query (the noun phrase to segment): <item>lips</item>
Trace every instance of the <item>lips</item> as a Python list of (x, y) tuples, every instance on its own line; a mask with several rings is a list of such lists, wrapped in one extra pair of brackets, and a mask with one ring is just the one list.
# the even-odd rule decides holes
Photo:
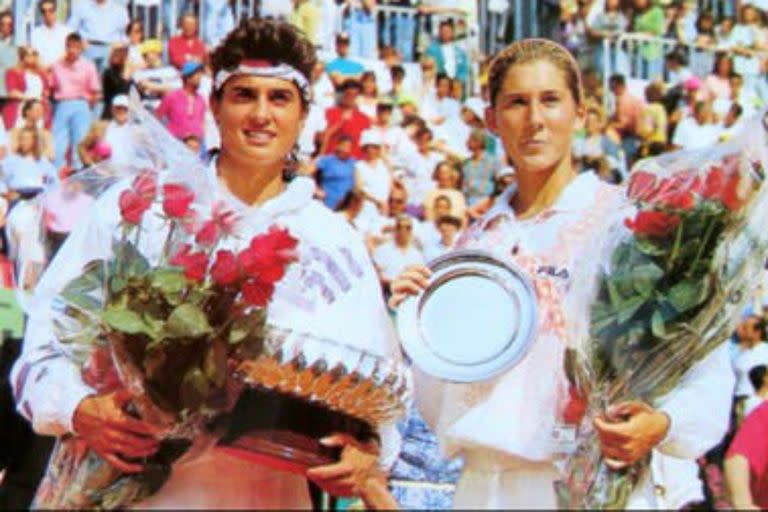
[(276, 137), (276, 133), (271, 131), (265, 130), (243, 130), (243, 134), (248, 142), (252, 144), (259, 145), (263, 145), (268, 144)]

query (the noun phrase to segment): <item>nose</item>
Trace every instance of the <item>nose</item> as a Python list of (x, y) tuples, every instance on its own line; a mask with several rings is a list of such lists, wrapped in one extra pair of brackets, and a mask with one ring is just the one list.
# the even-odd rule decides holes
[(532, 100), (529, 106), (528, 113), (528, 120), (529, 124), (533, 127), (539, 127), (543, 124), (542, 109), (541, 103), (537, 100)]
[(249, 116), (252, 121), (258, 124), (266, 124), (269, 119), (269, 105), (268, 98), (264, 95), (260, 95), (254, 103)]

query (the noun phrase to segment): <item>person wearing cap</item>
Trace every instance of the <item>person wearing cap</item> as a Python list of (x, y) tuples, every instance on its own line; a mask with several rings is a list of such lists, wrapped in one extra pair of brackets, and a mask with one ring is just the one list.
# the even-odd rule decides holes
[(124, 30), (129, 21), (128, 12), (125, 4), (112, 0), (82, 0), (73, 4), (72, 13), (66, 24), (74, 31), (80, 33), (85, 41), (85, 55), (93, 61), (100, 73), (106, 66), (110, 45), (123, 39)]
[(91, 109), (99, 99), (101, 92), (101, 86), (96, 67), (92, 61), (82, 56), (83, 52), (83, 39), (78, 33), (74, 32), (67, 36), (65, 57), (54, 64), (51, 69), (51, 76), (53, 95), (55, 102), (52, 129), (56, 154), (54, 165), (60, 169), (65, 163), (65, 156), (71, 148), (73, 163), (73, 167), (79, 167), (80, 163), (75, 149), (85, 136), (90, 126), (92, 114)]
[(132, 79), (140, 91), (145, 106), (150, 109), (157, 109), (162, 96), (179, 88), (183, 85), (180, 76), (180, 71), (172, 66), (165, 65), (162, 58), (163, 48), (162, 42), (157, 39), (148, 39), (141, 43), (140, 48), (146, 67), (133, 72)]
[[(400, 358), (376, 274), (362, 240), (352, 227), (312, 197), (316, 186), (309, 177), (287, 175), (293, 160), (292, 154), (311, 100), (309, 79), (315, 62), (314, 47), (289, 23), (259, 19), (243, 19), (210, 56), (215, 79), (209, 103), (221, 135), (221, 150), (211, 158), (202, 177), (190, 168), (186, 185), (205, 192), (239, 217), (263, 218), (265, 222), (243, 223), (238, 238), (230, 238), (232, 251), (238, 251), (269, 225), (281, 225), (298, 239), (297, 262), (288, 268), (285, 278), (278, 284), (268, 310), (268, 323), (279, 328), (299, 329), (314, 337), (338, 341), (384, 358)], [(141, 461), (159, 448), (155, 427), (124, 412), (120, 394), (100, 394), (83, 382), (75, 363), (66, 357), (52, 325), (54, 298), (69, 281), (81, 273), (84, 263), (111, 253), (112, 238), (121, 220), (116, 198), (128, 183), (121, 183), (96, 202), (87, 220), (72, 231), (41, 281), (23, 347), (12, 374), (18, 408), (38, 432), (53, 436), (74, 435), (120, 471), (137, 472), (143, 469)], [(333, 495), (361, 495), (369, 501), (386, 490), (382, 472), (398, 456), (398, 436), (393, 424), (378, 428), (380, 443), (374, 439), (358, 441), (342, 434), (322, 438), (322, 445), (341, 450), (340, 460), (334, 464), (313, 467), (300, 474), (237, 456), (217, 446), (206, 447), (194, 460), (176, 463), (169, 479), (157, 493), (133, 505), (139, 509), (309, 509), (308, 478)], [(162, 245), (167, 233), (147, 230), (136, 250), (146, 253)], [(390, 500), (381, 505), (391, 509), (397, 505)]]
[(361, 158), (360, 139), (362, 132), (370, 128), (371, 120), (357, 107), (357, 100), (361, 90), (361, 84), (358, 80), (349, 79), (341, 86), (341, 90), (337, 105), (326, 110), (326, 118), (327, 128), (324, 134), (324, 140), (321, 154), (329, 154), (333, 152), (340, 137), (347, 136), (352, 139), (352, 156), (356, 159)]
[(129, 101), (126, 95), (122, 94), (115, 97), (112, 102), (111, 111), (111, 119), (107, 125), (104, 137), (105, 142), (112, 148), (111, 159), (115, 164), (126, 164), (130, 162), (134, 156), (134, 152), (132, 130), (129, 122)]
[(155, 113), (158, 118), (166, 122), (167, 129), (180, 140), (191, 134), (196, 135), (202, 139), (204, 135), (204, 121), (206, 109), (206, 101), (198, 91), (203, 73), (203, 66), (200, 62), (189, 61), (182, 66), (181, 73), (183, 84), (182, 88), (165, 95)]
[(336, 36), (336, 51), (337, 57), (331, 61), (326, 66), (326, 71), (330, 77), (335, 87), (339, 88), (345, 82), (350, 79), (359, 79), (366, 69), (358, 62), (349, 58), (350, 48), (350, 37), (348, 33), (342, 32)]
[(186, 12), (181, 18), (179, 23), (180, 27), (179, 34), (171, 38), (168, 44), (169, 58), (171, 65), (181, 70), (185, 63), (190, 62), (197, 62), (202, 63), (205, 59), (207, 50), (205, 44), (199, 36), (198, 31), (199, 24), (197, 16), (191, 12)]
[(355, 189), (361, 193), (365, 200), (362, 210), (358, 218), (359, 222), (363, 223), (380, 224), (379, 218), (388, 214), (388, 207), (387, 202), (393, 181), (391, 166), (388, 160), (382, 158), (383, 139), (379, 133), (369, 129), (364, 132), (360, 142), (363, 154), (363, 158), (355, 163)]

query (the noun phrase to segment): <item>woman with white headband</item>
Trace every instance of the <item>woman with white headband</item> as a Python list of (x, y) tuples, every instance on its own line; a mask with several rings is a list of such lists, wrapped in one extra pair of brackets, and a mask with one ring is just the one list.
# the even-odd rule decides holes
[[(288, 229), (299, 241), (299, 258), (277, 288), (269, 310), (269, 323), (355, 346), (386, 357), (399, 357), (375, 272), (363, 244), (352, 228), (313, 198), (314, 183), (306, 177), (287, 178), (286, 168), (293, 163), (292, 152), (306, 119), (310, 98), (309, 78), (316, 61), (313, 46), (296, 28), (284, 22), (252, 19), (241, 22), (211, 55), (215, 82), (209, 103), (221, 135), (221, 151), (212, 158), (207, 173), (216, 198), (243, 215), (257, 209)], [(217, 447), (211, 448), (194, 460), (174, 466), (171, 477), (157, 494), (136, 504), (137, 508), (271, 509), (310, 508), (307, 477), (333, 495), (365, 495), (373, 484), (383, 486), (378, 467), (394, 461), (397, 455), (397, 435), (394, 427), (378, 431), (380, 441), (362, 444), (337, 434), (320, 442), (343, 449), (340, 462), (310, 469), (305, 476), (269, 468), (230, 455)], [(39, 433), (50, 435), (76, 434), (101, 456), (122, 471), (141, 471), (135, 460), (158, 449), (151, 426), (124, 413), (115, 394), (100, 395), (83, 383), (72, 362), (45, 350), (59, 342), (52, 332), (36, 327), (29, 330), (13, 376), (19, 408)], [(85, 234), (72, 234), (52, 265), (65, 274), (87, 261), (81, 249)], [(118, 215), (102, 201), (81, 232), (109, 232)], [(33, 314), (29, 325), (44, 325), (47, 310)], [(49, 289), (58, 276), (47, 276)], [(250, 233), (241, 233), (243, 240), (250, 239)]]

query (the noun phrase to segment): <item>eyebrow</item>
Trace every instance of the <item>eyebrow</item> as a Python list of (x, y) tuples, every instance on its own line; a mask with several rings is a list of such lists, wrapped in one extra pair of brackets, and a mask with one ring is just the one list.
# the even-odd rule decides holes
[(236, 92), (243, 92), (256, 93), (265, 88), (267, 93), (276, 92), (287, 93), (293, 95), (294, 91), (288, 86), (284, 87), (272, 86), (264, 88), (256, 86), (236, 85), (231, 87), (231, 91)]

